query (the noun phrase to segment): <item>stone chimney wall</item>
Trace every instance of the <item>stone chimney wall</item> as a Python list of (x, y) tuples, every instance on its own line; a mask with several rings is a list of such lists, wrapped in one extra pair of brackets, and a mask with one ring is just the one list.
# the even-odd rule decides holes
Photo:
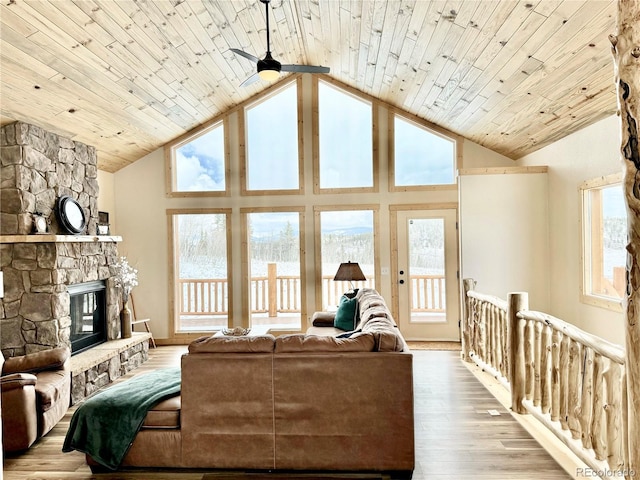
[(39, 127), (21, 122), (16, 122), (0, 128), (0, 188), (0, 235), (19, 235), (30, 234), (33, 230), (32, 215), (38, 212), (49, 219), (49, 234), (66, 234), (59, 226), (55, 213), (56, 200), (65, 195), (76, 199), (84, 210), (87, 221), (87, 234), (96, 234), (98, 219), (97, 199), (98, 195), (97, 166), (97, 156), (95, 148), (46, 131)]
[[(17, 122), (0, 128), (0, 233), (3, 237), (0, 246), (0, 268), (4, 274), (5, 296), (0, 301), (0, 347), (5, 356), (19, 355), (70, 344), (70, 304), (67, 285), (105, 279), (107, 287), (107, 336), (110, 341), (120, 335), (119, 310), (120, 296), (112, 278), (113, 266), (118, 258), (117, 244), (113, 237), (97, 237), (98, 209), (97, 155), (94, 148), (22, 122)], [(86, 235), (72, 237), (59, 227), (55, 212), (57, 199), (64, 194), (76, 199), (84, 210), (88, 226)], [(49, 219), (49, 235), (33, 235), (33, 213), (40, 213)]]

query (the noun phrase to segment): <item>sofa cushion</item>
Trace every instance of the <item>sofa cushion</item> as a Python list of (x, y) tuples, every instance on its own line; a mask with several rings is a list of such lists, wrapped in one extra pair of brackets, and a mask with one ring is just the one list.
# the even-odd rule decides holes
[(312, 326), (319, 327), (334, 327), (334, 320), (337, 312), (327, 312), (321, 311), (323, 312), (315, 312), (313, 315), (311, 320)]
[(37, 372), (36, 377), (37, 378), (35, 388), (37, 399), (41, 412), (46, 412), (54, 405), (59, 402), (66, 403), (67, 408), (70, 402), (70, 398), (63, 398), (63, 396), (68, 396), (69, 392), (68, 384), (70, 384), (70, 373), (63, 370), (58, 370), (54, 371), (48, 370)]
[(340, 300), (340, 303), (334, 319), (334, 327), (347, 331), (350, 331), (354, 329), (356, 324), (356, 315), (358, 303), (357, 298), (349, 298), (343, 295)]
[(387, 331), (381, 331), (374, 334), (376, 341), (376, 350), (382, 352), (392, 352), (407, 351), (408, 349), (404, 341), (400, 335), (393, 332)]
[(343, 330), (333, 327), (334, 326), (328, 327), (325, 326), (321, 327), (312, 326), (307, 329), (305, 333), (308, 335), (327, 336), (336, 336), (345, 333)]
[(253, 336), (206, 336), (198, 338), (189, 345), (188, 350), (190, 354), (203, 353), (264, 353), (273, 352), (274, 348), (275, 337), (269, 333), (265, 335)]
[(148, 411), (143, 423), (142, 428), (151, 429), (175, 429), (180, 428), (180, 420), (181, 398), (179, 395), (162, 401)]
[(377, 322), (387, 324), (389, 328), (395, 328), (396, 324), (389, 311), (386, 306), (374, 306), (362, 311), (361, 315), (360, 320), (357, 327), (364, 330), (367, 323), (375, 319)]
[(26, 373), (37, 372), (43, 370), (53, 370), (62, 368), (65, 362), (70, 356), (70, 350), (66, 347), (59, 347), (22, 356), (11, 357), (6, 359), (2, 368), (2, 373), (6, 375), (12, 373)]
[(275, 353), (322, 352), (370, 352), (374, 350), (375, 346), (375, 340), (372, 334), (360, 333), (349, 338), (339, 338), (331, 336), (321, 336), (300, 334), (286, 335), (277, 338), (275, 342)]

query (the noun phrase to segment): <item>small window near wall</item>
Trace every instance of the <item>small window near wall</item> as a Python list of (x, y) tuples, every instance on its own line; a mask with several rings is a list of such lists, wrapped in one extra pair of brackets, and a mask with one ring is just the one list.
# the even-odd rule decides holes
[(393, 148), (391, 153), (393, 161), (391, 185), (392, 190), (412, 190), (436, 186), (445, 186), (455, 184), (455, 174), (456, 142), (452, 139), (446, 137), (398, 115), (393, 115)]
[(214, 196), (227, 195), (227, 165), (225, 153), (225, 136), (224, 123), (220, 121), (175, 144), (167, 146), (170, 169), (168, 192), (170, 196), (197, 196), (210, 195)]
[(626, 287), (626, 269), (627, 217), (620, 175), (617, 174), (586, 182), (580, 188), (581, 193), (583, 225), (582, 231), (583, 245), (582, 251), (583, 275), (581, 300), (586, 303), (618, 311), (622, 311), (622, 301)]

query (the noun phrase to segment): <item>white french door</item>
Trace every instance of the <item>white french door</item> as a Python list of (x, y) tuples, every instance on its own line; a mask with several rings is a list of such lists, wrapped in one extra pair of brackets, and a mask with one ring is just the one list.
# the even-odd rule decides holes
[(394, 249), (395, 255), (393, 276), (396, 305), (396, 320), (403, 335), (408, 340), (438, 340), (459, 341), (459, 323), (458, 282), (457, 278), (458, 264), (456, 222), (456, 209), (443, 209), (439, 210), (396, 210), (396, 232)]

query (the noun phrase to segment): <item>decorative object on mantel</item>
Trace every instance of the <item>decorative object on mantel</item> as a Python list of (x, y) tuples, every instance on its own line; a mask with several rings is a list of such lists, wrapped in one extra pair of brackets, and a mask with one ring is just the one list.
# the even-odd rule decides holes
[(97, 235), (110, 235), (109, 220), (109, 212), (98, 211), (98, 216)]
[(69, 233), (74, 235), (78, 235), (84, 232), (86, 225), (86, 220), (84, 211), (76, 200), (69, 196), (60, 196), (57, 202), (56, 212), (61, 226)]
[(48, 219), (42, 214), (37, 212), (32, 214), (33, 228), (33, 232), (36, 234), (44, 234), (48, 233)]
[(116, 287), (121, 288), (122, 292), (123, 307), (120, 313), (121, 325), (121, 338), (130, 338), (132, 334), (131, 311), (129, 307), (129, 298), (133, 287), (138, 286), (137, 274), (137, 270), (130, 266), (125, 256), (122, 256), (115, 265), (115, 273), (113, 277), (115, 282)]

